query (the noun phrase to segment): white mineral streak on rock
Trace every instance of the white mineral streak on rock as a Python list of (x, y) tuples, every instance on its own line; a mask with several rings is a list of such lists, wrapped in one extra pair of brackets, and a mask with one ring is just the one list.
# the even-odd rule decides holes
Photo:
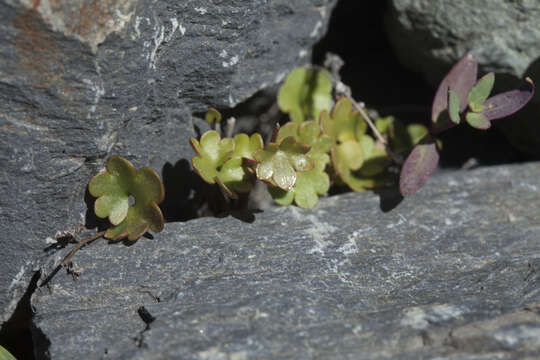
[(418, 330), (422, 330), (428, 327), (431, 322), (432, 324), (452, 319), (462, 315), (464, 312), (461, 308), (450, 304), (438, 304), (424, 309), (420, 307), (412, 307), (405, 310), (405, 314), (399, 323), (403, 326), (409, 326)]
[(314, 247), (307, 252), (310, 254), (318, 253), (324, 256), (324, 251), (328, 246), (333, 244), (331, 241), (327, 240), (331, 234), (338, 230), (336, 227), (328, 223), (326, 223), (317, 218), (317, 216), (311, 214), (307, 215), (301, 214), (299, 210), (295, 207), (291, 207), (291, 212), (294, 218), (298, 220), (308, 220), (311, 226), (302, 231), (310, 236), (311, 236), (315, 243)]

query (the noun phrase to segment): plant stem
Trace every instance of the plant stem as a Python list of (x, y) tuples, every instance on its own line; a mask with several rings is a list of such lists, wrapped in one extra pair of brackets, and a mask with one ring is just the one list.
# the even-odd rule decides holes
[(371, 129), (379, 141), (386, 147), (388, 147), (388, 143), (387, 143), (386, 139), (384, 139), (376, 127), (363, 107), (359, 106), (359, 105), (352, 97), (348, 97), (350, 101), (351, 101), (353, 105), (359, 112)]
[(65, 266), (69, 263), (73, 255), (81, 248), (85, 245), (95, 240), (104, 236), (105, 232), (106, 231), (101, 231), (103, 232), (99, 232), (92, 236), (84, 239), (78, 242), (77, 244), (63, 260), (60, 264), (60, 266), (64, 267)]
[(364, 119), (368, 125), (379, 142), (384, 145), (387, 153), (390, 157), (395, 163), (399, 164), (404, 163), (402, 159), (392, 152), (388, 143), (386, 140), (380, 133), (367, 113), (362, 106), (359, 105), (352, 97), (350, 88), (342, 82), (337, 75), (331, 73), (324, 67), (316, 65), (311, 65), (312, 68), (320, 70), (325, 72), (330, 78), (336, 91), (344, 96), (349, 100), (350, 100), (353, 106), (360, 114)]
[(361, 115), (367, 123), (379, 141), (388, 148), (388, 143), (382, 136), (367, 113), (352, 97), (351, 93), (350, 88), (346, 85), (335, 75), (329, 72), (326, 68), (316, 65), (311, 65), (311, 67), (325, 72), (330, 78), (336, 90), (350, 100), (356, 110), (358, 110)]

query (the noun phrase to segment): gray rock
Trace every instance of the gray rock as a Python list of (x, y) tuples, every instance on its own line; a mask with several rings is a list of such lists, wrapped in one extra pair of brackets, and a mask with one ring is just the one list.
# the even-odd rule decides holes
[[(540, 25), (537, 20), (540, 15), (540, 2), (532, 0), (516, 1), (492, 0), (442, 0), (438, 1), (420, 0), (391, 0), (386, 23), (387, 33), (397, 56), (402, 63), (411, 69), (422, 74), (432, 85), (436, 86), (454, 63), (469, 50), (473, 50), (478, 55), (481, 73), (493, 71), (497, 74), (496, 81), (496, 91), (507, 91), (517, 86), (525, 76), (529, 76), (538, 83), (540, 79)], [(540, 123), (537, 118), (540, 108), (540, 93), (535, 95), (535, 103), (528, 106), (526, 111), (508, 121), (503, 120), (496, 122), (517, 148), (540, 156)]]
[[(412, 359), (427, 358), (454, 359), (534, 359), (540, 351), (540, 251), (538, 213), (540, 202), (540, 165), (533, 163), (440, 174), (431, 179), (416, 195), (406, 199), (390, 212), (383, 212), (390, 194), (352, 193), (326, 198), (312, 211), (283, 207), (254, 214), (255, 221), (251, 223), (232, 218), (204, 218), (182, 223), (171, 223), (152, 239), (143, 238), (130, 247), (100, 241), (80, 251), (73, 260), (82, 277), (75, 281), (63, 271), (33, 294), (34, 325), (50, 342), (50, 358), (125, 359), (223, 359), (274, 358)], [(156, 319), (147, 326), (136, 311), (142, 305)], [(57, 252), (43, 268), (52, 270), (68, 249)]]
[[(48, 256), (42, 251), (63, 231), (77, 233), (85, 223), (86, 204), (82, 201), (89, 178), (102, 167), (107, 156), (114, 154), (125, 156), (137, 166), (149, 165), (161, 173), (182, 159), (190, 159), (193, 155), (187, 139), (196, 134), (193, 123), (204, 130), (204, 124), (192, 120), (192, 113), (206, 111), (208, 106), (232, 107), (261, 89), (280, 81), (294, 66), (308, 62), (312, 46), (324, 33), (335, 0), (255, 1), (166, 1), (106, 0), (92, 1), (0, 0), (0, 221), (2, 254), (0, 258), (0, 288), (5, 289), (0, 295), (0, 323), (9, 317), (41, 258)], [(176, 169), (189, 170), (183, 162)], [(188, 188), (190, 184), (176, 184)]]

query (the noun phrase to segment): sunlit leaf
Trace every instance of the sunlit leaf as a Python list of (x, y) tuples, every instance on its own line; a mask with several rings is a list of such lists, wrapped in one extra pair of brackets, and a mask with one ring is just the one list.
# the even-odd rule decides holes
[(491, 122), (481, 113), (468, 112), (466, 115), (466, 120), (468, 124), (472, 127), (476, 129), (483, 130), (485, 130), (491, 127)]
[(210, 108), (205, 115), (205, 119), (208, 123), (212, 125), (213, 124), (218, 123), (221, 121), (222, 117), (221, 113), (216, 109), (214, 108)]
[(325, 71), (302, 68), (295, 68), (288, 76), (278, 92), (277, 100), (279, 108), (284, 112), (289, 114), (292, 122), (300, 123), (307, 119), (317, 120), (321, 111), (325, 110), (329, 111), (332, 103), (332, 83)]
[(314, 165), (313, 159), (307, 154), (311, 148), (307, 145), (296, 141), (293, 136), (289, 136), (279, 143), (269, 143), (266, 147), (255, 152), (254, 157), (257, 162), (256, 169), (257, 178), (268, 183), (268, 184), (277, 186), (285, 190), (289, 190), (295, 185), (298, 173), (311, 170)]
[[(162, 230), (164, 225), (163, 215), (157, 204), (161, 203), (164, 198), (164, 188), (158, 174), (152, 169), (148, 167), (141, 168), (137, 171), (129, 161), (119, 156), (114, 156), (109, 158), (107, 162), (106, 171), (94, 176), (89, 183), (89, 191), (92, 196), (97, 197), (94, 207), (96, 216), (103, 218), (108, 217), (113, 226), (106, 231), (105, 237), (115, 240), (126, 237), (130, 240), (136, 240), (149, 229), (158, 232)], [(130, 195), (134, 198), (134, 203), (130, 205), (129, 200)]]
[(468, 104), (471, 111), (476, 112), (480, 112), (484, 110), (483, 104), (489, 96), (493, 88), (495, 79), (494, 73), (491, 72), (482, 77), (477, 83), (471, 90), (468, 96)]

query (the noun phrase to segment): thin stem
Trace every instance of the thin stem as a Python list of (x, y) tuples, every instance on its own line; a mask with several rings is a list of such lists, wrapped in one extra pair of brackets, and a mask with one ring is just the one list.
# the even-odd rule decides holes
[(101, 231), (103, 232), (99, 232), (92, 236), (84, 239), (78, 242), (77, 244), (63, 260), (60, 264), (60, 266), (64, 267), (65, 266), (69, 263), (73, 255), (81, 248), (85, 245), (95, 240), (104, 236), (105, 232), (106, 231)]
[(351, 101), (356, 110), (358, 110), (361, 115), (367, 123), (379, 141), (386, 147), (389, 146), (387, 142), (382, 136), (367, 113), (352, 97), (351, 93), (350, 88), (346, 85), (337, 77), (333, 74), (329, 72), (326, 68), (316, 65), (310, 66), (315, 69), (325, 71), (327, 75), (329, 75), (335, 89), (342, 89), (338, 91)]
[(388, 155), (392, 158), (395, 163), (401, 164), (403, 161), (391, 151), (390, 147), (387, 141), (380, 133), (367, 113), (362, 106), (359, 105), (352, 97), (350, 88), (341, 81), (338, 76), (329, 72), (326, 68), (316, 65), (311, 65), (311, 67), (315, 69), (324, 71), (330, 78), (336, 91), (344, 96), (350, 100), (355, 109), (359, 112), (366, 122), (372, 131), (379, 142), (383, 144), (385, 148)]
[(356, 108), (367, 123), (379, 141), (386, 147), (388, 146), (386, 139), (384, 139), (374, 124), (365, 110), (357, 103), (356, 102), (352, 97), (348, 97), (349, 99), (352, 103), (355, 108)]

